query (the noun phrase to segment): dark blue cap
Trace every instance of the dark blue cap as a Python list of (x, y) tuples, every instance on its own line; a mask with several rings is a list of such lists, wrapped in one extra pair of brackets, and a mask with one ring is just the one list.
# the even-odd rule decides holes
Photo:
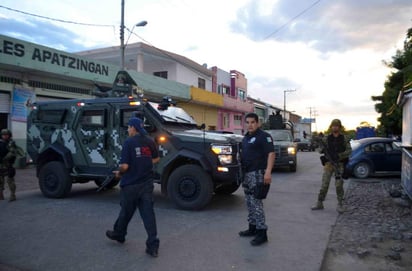
[(134, 127), (138, 133), (142, 135), (146, 135), (147, 133), (147, 132), (143, 127), (143, 123), (141, 119), (136, 117), (133, 117), (129, 119), (128, 125)]

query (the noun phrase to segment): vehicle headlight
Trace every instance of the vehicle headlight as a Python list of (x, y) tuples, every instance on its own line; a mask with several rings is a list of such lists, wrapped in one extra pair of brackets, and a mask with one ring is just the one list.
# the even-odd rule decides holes
[(232, 155), (218, 155), (219, 162), (223, 165), (232, 163)]
[(288, 147), (287, 152), (288, 150), (288, 154), (290, 154), (294, 155), (296, 152), (295, 148), (293, 147)]
[(212, 151), (216, 154), (220, 155), (221, 154), (232, 154), (232, 146), (228, 145), (212, 145)]

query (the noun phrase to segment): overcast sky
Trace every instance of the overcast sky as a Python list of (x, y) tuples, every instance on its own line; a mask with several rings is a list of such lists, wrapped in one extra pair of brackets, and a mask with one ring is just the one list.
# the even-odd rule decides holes
[[(147, 19), (148, 25), (133, 29), (136, 34), (152, 45), (187, 57), (199, 63), (218, 67), (227, 71), (235, 69), (245, 74), (248, 80), (248, 94), (279, 107), (283, 108), (284, 90), (297, 89), (286, 94), (286, 110), (294, 111), (303, 117), (310, 118), (310, 107), (317, 112), (315, 129), (325, 130), (333, 118), (340, 118), (347, 128), (354, 129), (363, 120), (377, 126), (377, 116), (371, 96), (383, 94), (385, 80), (391, 71), (382, 64), (382, 60), (389, 60), (402, 45), (408, 28), (412, 27), (412, 4), (410, 0), (212, 0), (205, 1), (188, 0), (125, 0), (125, 26), (131, 29), (133, 25)], [(63, 0), (55, 1), (33, 0), (1, 0), (0, 5), (0, 33), (6, 35), (69, 52), (120, 45), (119, 30), (121, 14), (121, 0), (98, 1), (94, 0)], [(106, 26), (88, 26), (53, 21), (12, 11), (8, 8), (56, 19)], [(139, 37), (131, 34), (129, 43), (142, 41)]]

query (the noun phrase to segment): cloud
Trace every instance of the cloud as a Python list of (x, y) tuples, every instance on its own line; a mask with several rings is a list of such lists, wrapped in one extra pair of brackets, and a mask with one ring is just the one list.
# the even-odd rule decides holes
[[(268, 5), (266, 1), (251, 1), (238, 10), (237, 17), (231, 24), (232, 31), (245, 35), (249, 38), (257, 41), (271, 39), (283, 42), (302, 42), (317, 50), (322, 52), (345, 51), (353, 49), (368, 48), (378, 51), (386, 51), (391, 44), (395, 45), (400, 38), (404, 37), (411, 19), (412, 7), (409, 0), (365, 0), (361, 1), (355, 0), (320, 1), (294, 0), (292, 6), (289, 0), (280, 0)], [(314, 3), (314, 6), (291, 22), (289, 21)], [(267, 7), (262, 11), (262, 4)]]
[(23, 21), (11, 18), (0, 18), (0, 33), (7, 36), (11, 36), (20, 39), (39, 44), (60, 50), (69, 51), (80, 51), (88, 48), (79, 43), (73, 41), (82, 38), (75, 33), (62, 27), (53, 24), (49, 22), (30, 18)]

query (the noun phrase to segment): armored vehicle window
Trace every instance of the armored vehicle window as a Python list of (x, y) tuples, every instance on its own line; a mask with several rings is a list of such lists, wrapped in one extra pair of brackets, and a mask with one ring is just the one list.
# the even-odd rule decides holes
[(158, 104), (149, 102), (151, 103), (150, 104), (162, 117), (165, 121), (170, 122), (178, 123), (187, 124), (197, 125), (194, 119), (186, 112), (181, 108), (174, 106), (170, 106), (165, 110), (159, 110), (158, 105)]
[(128, 122), (131, 117), (138, 117), (144, 120), (143, 113), (139, 111), (136, 111), (136, 109), (129, 109), (127, 110), (122, 110), (121, 113), (121, 125), (122, 127), (126, 127), (128, 126)]
[(44, 110), (40, 109), (37, 114), (37, 118), (36, 118), (35, 122), (39, 122), (53, 124), (62, 124), (66, 113), (66, 111), (65, 109), (57, 110)]
[(83, 112), (83, 113), (80, 120), (81, 125), (86, 126), (97, 126), (104, 127), (105, 125), (105, 110), (87, 110)]

